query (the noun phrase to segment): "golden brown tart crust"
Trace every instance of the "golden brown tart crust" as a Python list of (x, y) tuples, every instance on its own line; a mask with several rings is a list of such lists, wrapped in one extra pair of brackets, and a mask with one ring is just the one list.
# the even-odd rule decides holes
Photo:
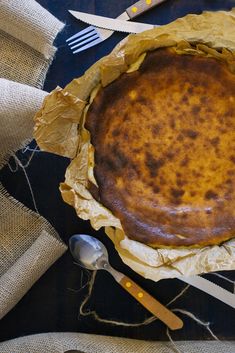
[(98, 186), (97, 190), (93, 185), (89, 186), (92, 195), (118, 217), (126, 234), (130, 238), (154, 247), (163, 246), (202, 246), (221, 243), (235, 235), (235, 75), (230, 72), (225, 64), (213, 58), (177, 54), (171, 49), (159, 49), (147, 55), (139, 70), (132, 73), (126, 73), (108, 86), (100, 90), (90, 107), (86, 119), (86, 128), (91, 132), (91, 141), (95, 149), (95, 176)]

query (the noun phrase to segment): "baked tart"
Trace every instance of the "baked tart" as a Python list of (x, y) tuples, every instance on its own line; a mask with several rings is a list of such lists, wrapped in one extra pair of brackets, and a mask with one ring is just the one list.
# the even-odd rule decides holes
[(148, 53), (137, 71), (125, 73), (105, 87), (100, 88), (86, 115), (85, 127), (90, 133), (91, 142), (94, 148), (94, 173), (96, 185), (90, 182), (88, 188), (94, 198), (108, 209), (119, 219), (127, 237), (153, 247), (207, 246), (222, 243), (235, 235), (235, 75), (230, 69), (228, 64), (214, 57), (195, 55), (179, 55), (174, 48), (161, 48)]

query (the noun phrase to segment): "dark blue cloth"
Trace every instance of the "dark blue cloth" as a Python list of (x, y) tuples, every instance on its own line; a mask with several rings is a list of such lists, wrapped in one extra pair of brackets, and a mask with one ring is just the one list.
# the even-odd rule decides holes
[[(0, 323), (0, 341), (28, 334), (53, 331), (76, 331), (151, 340), (167, 340), (166, 328), (159, 320), (147, 326), (131, 328), (125, 327), (117, 327), (96, 322), (92, 317), (79, 317), (79, 305), (87, 292), (87, 288), (80, 290), (82, 279), (82, 270), (74, 264), (68, 251), (64, 256), (57, 261), (42, 277), (16, 306)], [(91, 227), (89, 223), (78, 219), (73, 208), (63, 202), (58, 189), (60, 182), (64, 180), (65, 169), (69, 163), (68, 159), (45, 153), (38, 153), (34, 157), (27, 171), (31, 181), (39, 211), (42, 215), (46, 217), (57, 230), (66, 243), (71, 235), (75, 233), (88, 233), (96, 236), (104, 242), (109, 250), (111, 263), (119, 270), (124, 272), (132, 278), (163, 303), (169, 302), (185, 285), (178, 280), (163, 280), (157, 283), (144, 279), (132, 271), (121, 262), (111, 243), (102, 230), (95, 232)], [(115, 33), (106, 41), (88, 50), (77, 55), (73, 55), (66, 44), (65, 39), (87, 26), (71, 16), (67, 10), (72, 9), (112, 17), (116, 17), (135, 1), (131, 0), (92, 0), (88, 1), (76, 0), (38, 0), (39, 3), (66, 24), (65, 28), (58, 36), (55, 43), (59, 49), (49, 70), (44, 89), (50, 91), (58, 85), (63, 87), (75, 77), (82, 75), (86, 69), (100, 58), (110, 52), (119, 41), (126, 36), (121, 33)], [(91, 310), (95, 309), (101, 317), (128, 322), (139, 322), (150, 316), (148, 312), (125, 292), (106, 272), (100, 272), (97, 276), (92, 297), (87, 308)], [(190, 311), (203, 320), (211, 323), (211, 327), (216, 335), (221, 339), (235, 339), (235, 311), (224, 304), (196, 289), (191, 287), (184, 296), (171, 305), (171, 308), (180, 308)], [(169, 0), (139, 17), (138, 21), (156, 24), (166, 24), (177, 18), (190, 13), (200, 14), (203, 10), (229, 10), (235, 5), (235, 1), (197, 0)], [(31, 197), (22, 170), (12, 174), (6, 166), (0, 175), (0, 180), (10, 193), (29, 207), (33, 208)], [(184, 328), (172, 334), (173, 338), (180, 340), (211, 339), (209, 333), (183, 314)], [(231, 291), (232, 285), (211, 275), (206, 276)], [(27, 159), (29, 155), (19, 151), (18, 155), (21, 160)], [(222, 273), (231, 279), (235, 279), (234, 272)]]

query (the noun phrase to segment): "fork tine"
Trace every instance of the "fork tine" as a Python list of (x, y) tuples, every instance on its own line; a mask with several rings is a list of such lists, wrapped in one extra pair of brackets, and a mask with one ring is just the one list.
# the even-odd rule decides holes
[(99, 38), (98, 39), (92, 42), (91, 42), (84, 46), (74, 51), (73, 50), (73, 54), (75, 54), (87, 49), (103, 41), (101, 40), (103, 39)]
[(100, 38), (97, 33), (92, 36), (86, 39), (81, 42), (78, 43), (71, 47), (71, 49), (74, 49), (83, 45), (84, 44), (88, 43), (89, 42), (93, 42), (95, 40)]
[(76, 38), (82, 35), (87, 33), (88, 32), (89, 32), (94, 29), (95, 31), (95, 27), (91, 26), (90, 26), (86, 28), (85, 29), (78, 32), (72, 36), (67, 39), (66, 42), (67, 42)]
[(70, 46), (82, 40), (92, 36), (93, 35), (97, 35), (97, 32), (95, 30), (91, 30), (93, 31), (89, 32), (81, 37), (81, 36), (77, 38), (71, 42), (68, 43), (69, 47)]

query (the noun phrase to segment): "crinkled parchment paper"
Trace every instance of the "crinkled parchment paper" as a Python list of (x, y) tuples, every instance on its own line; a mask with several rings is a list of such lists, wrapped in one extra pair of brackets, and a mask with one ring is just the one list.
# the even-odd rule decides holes
[(35, 117), (35, 139), (42, 150), (55, 153), (72, 159), (65, 176), (65, 182), (60, 185), (60, 190), (64, 200), (75, 208), (79, 217), (85, 220), (89, 220), (95, 229), (105, 226), (105, 232), (112, 240), (122, 260), (134, 270), (145, 277), (156, 281), (163, 278), (186, 276), (214, 271), (235, 269), (235, 238), (219, 246), (210, 246), (202, 248), (187, 248), (155, 249), (127, 238), (124, 233), (120, 221), (110, 211), (95, 200), (87, 189), (88, 181), (96, 183), (93, 173), (94, 161), (94, 149), (90, 142), (90, 134), (84, 127), (86, 113), (96, 94), (102, 86), (106, 86), (117, 78), (124, 72), (129, 72), (137, 70), (143, 61), (147, 51), (163, 47), (170, 47), (181, 55), (185, 54), (209, 56), (213, 56), (227, 63), (231, 71), (235, 73), (235, 8), (230, 12), (206, 12), (200, 15), (189, 15), (164, 26), (135, 35), (130, 35), (115, 48), (111, 54), (101, 59), (85, 72), (83, 76), (74, 80), (63, 89), (58, 87), (45, 98), (42, 108)]

